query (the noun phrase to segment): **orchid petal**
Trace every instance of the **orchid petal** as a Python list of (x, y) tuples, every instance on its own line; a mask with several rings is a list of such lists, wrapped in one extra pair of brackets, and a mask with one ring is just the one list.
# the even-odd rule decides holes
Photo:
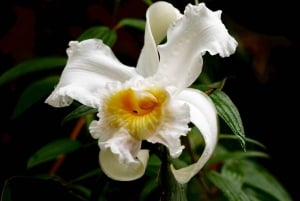
[(100, 149), (99, 159), (100, 165), (104, 173), (109, 177), (116, 180), (125, 181), (135, 180), (143, 175), (147, 166), (147, 163), (149, 156), (148, 150), (141, 150), (141, 141), (134, 139), (124, 128), (118, 129), (109, 129), (103, 125), (102, 119), (100, 117), (99, 121), (92, 121), (89, 128), (91, 134), (93, 138), (98, 139), (98, 142)]
[(129, 181), (137, 179), (143, 176), (145, 172), (145, 168), (146, 169), (149, 156), (149, 151), (147, 150), (140, 150), (137, 155), (137, 159), (133, 162), (127, 163), (123, 163), (119, 161), (118, 155), (114, 154), (110, 149), (100, 150), (99, 159), (101, 167), (101, 168), (106, 175), (111, 178), (115, 180), (124, 181)]
[(168, 105), (168, 111), (173, 111), (171, 112), (164, 112), (168, 118), (164, 120), (162, 120), (162, 124), (161, 128), (158, 133), (157, 133), (146, 140), (152, 143), (159, 143), (165, 145), (168, 149), (172, 157), (175, 158), (179, 157), (182, 152), (183, 148), (185, 147), (181, 145), (181, 142), (180, 137), (186, 135), (190, 129), (189, 130), (188, 124), (190, 121), (189, 109), (188, 105), (185, 104), (180, 101), (176, 101), (172, 100)]
[[(125, 129), (121, 128), (114, 133), (109, 133), (110, 137), (108, 138), (104, 141), (101, 141), (105, 139), (102, 137), (98, 139), (99, 146), (101, 150), (104, 150), (109, 148), (114, 154), (118, 155), (120, 162), (126, 163), (130, 163), (135, 161), (135, 158), (137, 154), (141, 147), (141, 141), (137, 140), (130, 135)], [(101, 121), (101, 120), (102, 119), (98, 120)]]
[(160, 80), (165, 77), (169, 78), (162, 80), (168, 84), (176, 86), (180, 89), (188, 87), (197, 79), (201, 72), (203, 64), (202, 57), (207, 50), (211, 55), (219, 54), (222, 58), (233, 54), (236, 48), (237, 44), (236, 40), (230, 35), (221, 20), (221, 11), (213, 12), (206, 7), (204, 3), (200, 3), (197, 7), (190, 4), (186, 7), (183, 17), (174, 22), (168, 31), (167, 38), (167, 43), (159, 45), (158, 49), (160, 56), (160, 61), (157, 74), (155, 76)]
[(205, 147), (202, 154), (196, 163), (192, 164), (188, 166), (177, 170), (171, 165), (172, 171), (175, 177), (178, 182), (183, 184), (188, 183), (191, 178), (199, 172), (209, 159), (213, 153), (217, 143), (218, 135), (218, 130), (217, 113), (213, 103), (208, 96), (204, 93), (198, 90), (192, 89), (185, 89), (179, 94), (177, 98), (187, 103), (190, 108), (191, 122), (198, 128), (202, 135), (204, 139), (205, 143)]
[(158, 66), (159, 60), (157, 49), (157, 45), (166, 37), (168, 28), (173, 21), (174, 21), (181, 15), (179, 11), (169, 3), (165, 2), (156, 2), (151, 5), (148, 9), (146, 15), (146, 24), (145, 31), (144, 46), (141, 52), (137, 65), (137, 69), (138, 73), (145, 77), (153, 75), (156, 71)]
[(94, 39), (91, 39), (80, 42), (74, 41), (69, 42), (70, 48), (67, 49), (67, 53), (69, 58), (66, 66), (64, 69), (59, 82), (55, 89), (46, 100), (45, 102), (55, 107), (62, 107), (70, 105), (74, 99), (85, 105), (92, 107), (97, 107), (99, 103), (99, 93), (106, 83), (117, 80), (120, 81), (125, 81), (137, 75), (135, 68), (124, 65), (117, 59), (109, 47), (104, 44), (101, 40)]
[[(99, 136), (98, 141), (100, 149), (99, 161), (102, 169), (107, 176), (113, 179), (123, 181), (128, 181), (136, 179), (140, 177), (144, 174), (146, 168), (149, 155), (147, 150), (141, 150), (141, 141), (137, 140), (130, 135), (126, 130), (121, 128), (114, 133), (105, 134), (103, 135), (107, 137)], [(90, 128), (93, 133), (93, 130), (97, 124), (93, 123)], [(97, 138), (97, 133), (92, 136)]]
[[(100, 142), (105, 141), (112, 137), (112, 133), (109, 132), (107, 128), (107, 127), (102, 126), (102, 124), (98, 121), (94, 120), (90, 123), (89, 127), (89, 131), (91, 135), (94, 139), (98, 139)], [(96, 115), (99, 116), (99, 113)]]

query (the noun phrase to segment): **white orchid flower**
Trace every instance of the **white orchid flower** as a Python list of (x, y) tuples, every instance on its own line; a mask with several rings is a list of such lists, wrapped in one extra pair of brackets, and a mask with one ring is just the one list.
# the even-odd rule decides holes
[[(100, 150), (99, 159), (101, 168), (106, 175), (115, 180), (127, 181), (139, 178), (144, 174), (149, 156), (149, 151), (142, 148), (142, 141), (146, 140), (151, 143), (160, 143), (167, 147), (171, 156), (175, 158), (180, 156), (184, 148), (181, 144), (180, 137), (186, 135), (189, 130), (188, 124), (192, 122), (201, 132), (205, 141), (205, 148), (197, 162), (181, 169), (171, 167), (175, 177), (179, 183), (187, 183), (193, 176), (197, 174), (211, 156), (217, 143), (218, 128), (217, 115), (214, 104), (206, 94), (196, 89), (188, 88), (198, 77), (202, 71), (203, 63), (202, 57), (207, 51), (212, 55), (218, 54), (222, 57), (226, 57), (234, 53), (237, 45), (236, 41), (228, 32), (221, 20), (221, 11), (212, 12), (202, 3), (195, 5), (188, 4), (183, 15), (168, 2), (156, 2), (149, 7), (146, 14), (145, 41), (136, 67), (131, 67), (123, 64), (116, 58), (111, 49), (100, 40), (91, 39), (80, 42), (71, 41), (67, 50), (68, 61), (63, 71), (59, 82), (55, 89), (45, 102), (55, 107), (63, 107), (71, 104), (75, 100), (87, 106), (98, 108), (99, 121), (95, 120), (90, 124), (91, 135), (98, 140)], [(168, 42), (160, 44), (166, 37)]]

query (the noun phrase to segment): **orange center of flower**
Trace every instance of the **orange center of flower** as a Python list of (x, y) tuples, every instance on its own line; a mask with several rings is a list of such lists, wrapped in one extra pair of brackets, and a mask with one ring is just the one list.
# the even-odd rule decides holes
[(153, 135), (160, 124), (162, 118), (163, 112), (163, 108), (168, 97), (168, 93), (164, 89), (158, 88), (152, 88), (141, 91), (134, 90), (130, 88), (121, 90), (113, 94), (106, 99), (103, 108), (103, 115), (107, 122), (109, 127), (117, 129), (120, 128), (125, 128), (128, 132), (131, 135), (138, 140), (146, 139)]

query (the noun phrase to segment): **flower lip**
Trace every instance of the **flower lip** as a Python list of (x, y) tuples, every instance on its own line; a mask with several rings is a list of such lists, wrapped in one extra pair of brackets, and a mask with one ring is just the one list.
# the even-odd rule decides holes
[(161, 121), (163, 120), (163, 116), (166, 105), (169, 99), (169, 94), (164, 88), (151, 86), (143, 89), (136, 89), (133, 87), (125, 88), (110, 92), (104, 99), (102, 104), (101, 115), (105, 124), (109, 126), (113, 130), (117, 130), (123, 128), (125, 128), (131, 136), (138, 140), (146, 139), (150, 137), (156, 133)]
[(158, 99), (151, 93), (144, 91), (139, 92), (138, 90), (135, 94), (138, 101), (138, 105), (141, 110), (151, 111), (158, 103)]
[(122, 94), (120, 98), (122, 98), (120, 100), (122, 103), (122, 107), (127, 111), (131, 112), (135, 115), (141, 116), (149, 113), (152, 112), (159, 103), (157, 97), (150, 92), (146, 91), (136, 91), (132, 89), (128, 89), (124, 91), (119, 92)]

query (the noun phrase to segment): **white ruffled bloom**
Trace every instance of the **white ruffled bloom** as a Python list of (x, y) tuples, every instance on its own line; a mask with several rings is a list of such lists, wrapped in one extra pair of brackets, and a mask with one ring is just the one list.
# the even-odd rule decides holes
[[(180, 156), (184, 148), (181, 144), (180, 137), (186, 135), (189, 130), (188, 124), (192, 122), (201, 132), (205, 141), (205, 148), (197, 162), (181, 169), (172, 168), (175, 177), (179, 183), (187, 183), (205, 164), (212, 154), (217, 142), (218, 126), (216, 109), (209, 97), (204, 93), (196, 89), (188, 88), (199, 76), (202, 70), (203, 64), (202, 56), (207, 52), (213, 55), (218, 54), (222, 57), (226, 57), (234, 53), (237, 45), (236, 41), (228, 32), (221, 20), (221, 11), (214, 12), (208, 9), (203, 2), (196, 6), (188, 4), (183, 15), (168, 2), (156, 2), (149, 7), (146, 14), (145, 41), (136, 67), (126, 66), (117, 59), (109, 47), (104, 44), (101, 40), (91, 39), (80, 42), (71, 41), (67, 50), (68, 61), (64, 69), (59, 82), (52, 94), (46, 99), (46, 103), (56, 107), (62, 107), (70, 105), (74, 99), (90, 107), (98, 108), (98, 121), (94, 120), (90, 126), (91, 135), (98, 140), (100, 149), (99, 159), (101, 167), (105, 174), (115, 180), (127, 181), (137, 179), (144, 174), (150, 152), (141, 148), (142, 141), (146, 140), (151, 143), (160, 143), (167, 147), (171, 156), (175, 158)], [(165, 37), (167, 37), (167, 43), (160, 44)]]

